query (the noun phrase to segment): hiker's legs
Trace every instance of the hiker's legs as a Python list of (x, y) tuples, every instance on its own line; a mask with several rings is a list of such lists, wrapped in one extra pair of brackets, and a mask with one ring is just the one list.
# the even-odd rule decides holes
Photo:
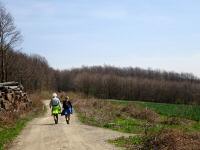
[(55, 124), (58, 124), (58, 114), (55, 114), (54, 117)]
[(69, 114), (65, 115), (65, 116), (67, 124), (69, 124), (70, 119), (70, 115)]
[(70, 113), (68, 116), (68, 120), (70, 121)]
[(57, 123), (58, 125), (58, 114), (56, 115)]

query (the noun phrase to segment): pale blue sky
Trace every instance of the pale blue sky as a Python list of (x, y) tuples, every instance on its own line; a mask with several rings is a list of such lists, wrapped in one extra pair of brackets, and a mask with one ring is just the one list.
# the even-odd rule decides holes
[(66, 68), (79, 67), (83, 65), (102, 65), (127, 66), (149, 68), (182, 72), (191, 72), (200, 77), (200, 0), (4, 0), (2, 1), (15, 18), (15, 22), (17, 26), (22, 32), (24, 39), (22, 45), (23, 51), (29, 54), (36, 53), (46, 57), (52, 67), (62, 69)]

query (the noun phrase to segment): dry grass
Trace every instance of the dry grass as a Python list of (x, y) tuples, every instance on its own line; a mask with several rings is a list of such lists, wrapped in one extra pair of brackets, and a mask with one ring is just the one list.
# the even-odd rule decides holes
[(166, 150), (199, 150), (200, 140), (200, 135), (199, 133), (193, 134), (195, 133), (185, 133), (179, 130), (164, 130), (160, 132), (150, 136), (146, 139), (142, 147), (144, 147), (141, 149), (149, 149)]
[(38, 94), (30, 94), (29, 96), (32, 101), (32, 108), (33, 112), (40, 112), (44, 110), (44, 104), (42, 102), (43, 99), (45, 99), (43, 96), (37, 93)]
[(136, 105), (132, 104), (128, 104), (130, 105), (122, 106), (121, 107), (120, 113), (121, 112), (126, 113), (126, 116), (128, 116), (139, 119), (146, 120), (149, 122), (153, 123), (161, 121), (160, 120), (160, 118), (158, 114), (151, 110), (146, 108), (145, 109), (141, 108), (138, 108)]
[(8, 112), (4, 111), (2, 112), (0, 112), (0, 126), (9, 125), (13, 125), (16, 119), (20, 117), (19, 116), (12, 113), (13, 112)]
[(166, 129), (157, 133), (153, 133), (147, 136), (143, 135), (143, 136), (140, 135), (136, 136), (124, 137), (120, 137), (114, 140), (109, 140), (109, 142), (121, 147), (125, 147), (128, 150), (199, 150), (200, 140), (200, 134), (198, 133), (185, 133), (182, 131), (174, 129)]
[(140, 108), (132, 104), (130, 105), (121, 105), (116, 103), (112, 103), (112, 102), (99, 99), (75, 99), (74, 101), (73, 99), (74, 106), (78, 109), (76, 109), (82, 116), (87, 118), (91, 118), (97, 123), (100, 125), (103, 125), (112, 121), (118, 118), (134, 118), (139, 119), (146, 120), (152, 123), (153, 123), (160, 120), (159, 115), (152, 111), (148, 109)]
[(191, 126), (196, 123), (195, 121), (187, 119), (175, 117), (168, 117), (160, 122), (162, 123), (160, 124), (171, 125), (176, 125), (187, 126)]

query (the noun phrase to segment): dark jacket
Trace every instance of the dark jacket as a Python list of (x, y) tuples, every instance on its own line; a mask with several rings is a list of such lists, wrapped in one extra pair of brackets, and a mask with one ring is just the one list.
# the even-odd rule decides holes
[(65, 109), (65, 110), (73, 107), (72, 106), (72, 105), (70, 101), (64, 100), (63, 103), (63, 109)]

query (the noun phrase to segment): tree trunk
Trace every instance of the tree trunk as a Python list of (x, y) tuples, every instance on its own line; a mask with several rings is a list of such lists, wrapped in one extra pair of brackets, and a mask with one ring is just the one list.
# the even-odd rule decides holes
[(5, 82), (5, 74), (4, 61), (4, 52), (2, 44), (1, 45), (1, 56), (2, 54), (1, 58), (2, 56), (1, 63), (1, 69), (2, 67), (1, 74), (1, 82)]
[(4, 71), (5, 75), (5, 82), (9, 81), (8, 80), (8, 75), (7, 71), (8, 73), (8, 68), (7, 55), (7, 51), (6, 49), (4, 53), (5, 57), (4, 63), (5, 65), (4, 64), (5, 73)]

